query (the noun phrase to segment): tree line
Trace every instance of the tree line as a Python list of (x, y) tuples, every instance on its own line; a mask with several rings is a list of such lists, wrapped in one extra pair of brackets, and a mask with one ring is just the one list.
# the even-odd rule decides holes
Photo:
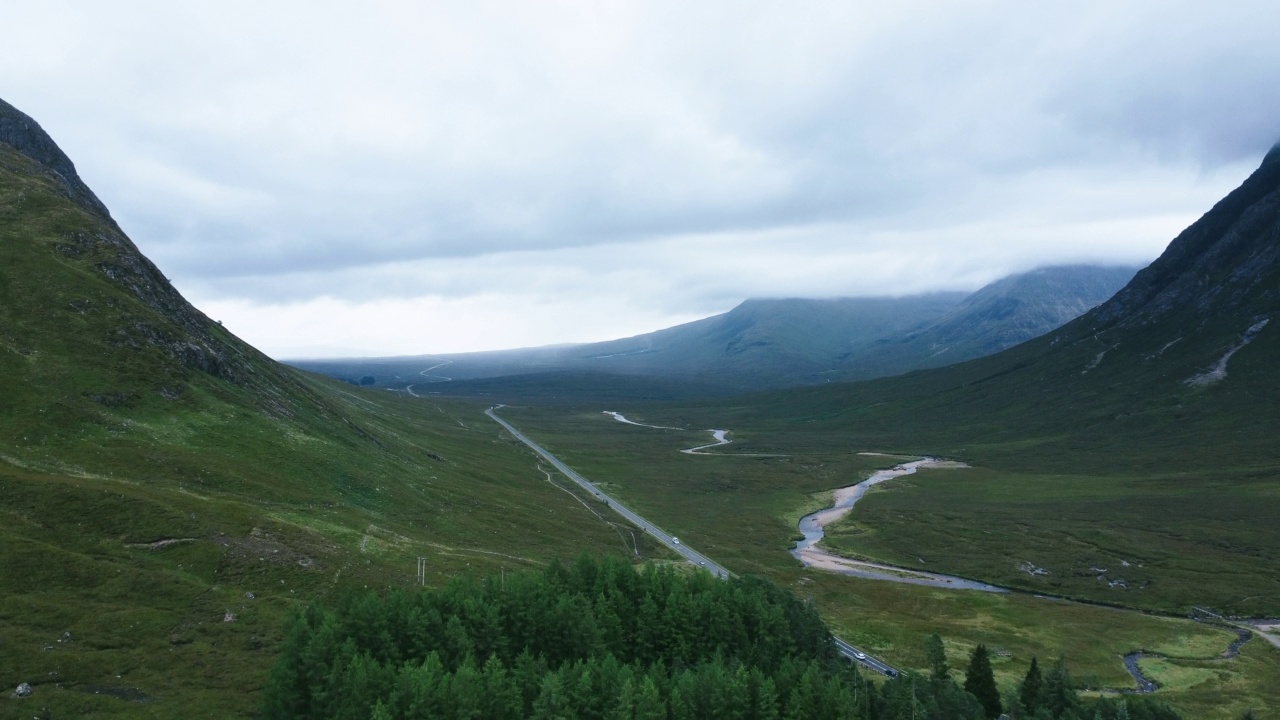
[[(951, 678), (943, 654), (938, 666), (934, 635), (927, 646), (934, 668), (931, 676), (908, 672), (886, 682), (871, 682), (836, 652), (830, 633), (813, 607), (761, 578), (720, 580), (706, 573), (677, 571), (667, 564), (637, 568), (622, 558), (584, 555), (568, 566), (555, 562), (543, 571), (454, 581), (441, 590), (349, 593), (330, 609), (314, 603), (291, 621), (282, 651), (264, 691), (264, 717), (396, 720), (402, 718), (532, 718), (658, 720), (729, 718), (736, 720), (906, 720), (963, 720), (996, 717), (1004, 709), (983, 647), (962, 687)], [(1027, 702), (1010, 697), (1008, 706), (1019, 718), (1069, 720), (1176, 720), (1178, 716), (1148, 702), (1081, 701), (1070, 686), (1064, 662), (1039, 683)]]

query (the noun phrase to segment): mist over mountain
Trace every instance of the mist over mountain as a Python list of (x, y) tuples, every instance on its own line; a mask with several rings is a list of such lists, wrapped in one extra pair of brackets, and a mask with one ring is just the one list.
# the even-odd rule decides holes
[[(1070, 455), (1078, 462), (1116, 462), (1116, 458), (1165, 451), (1187, 463), (1211, 462), (1213, 454), (1233, 453), (1271, 463), (1279, 458), (1274, 440), (1280, 396), (1280, 376), (1273, 371), (1280, 358), (1280, 150), (1279, 145), (1267, 154), (1255, 172), (1171, 242), (1165, 252), (1107, 301), (1056, 330), (1002, 352), (955, 365), (898, 378), (767, 395), (762, 408), (804, 414), (828, 412), (843, 434), (859, 427), (873, 442), (879, 428), (909, 423), (914, 435), (940, 447), (964, 447), (1043, 434), (1044, 452), (1090, 447), (1100, 452)], [(886, 402), (869, 427), (853, 409)], [(1214, 453), (1202, 453), (1207, 442), (1215, 445)]]
[(840, 379), (852, 380), (892, 375), (918, 369), (943, 366), (995, 353), (1040, 336), (1063, 325), (1110, 298), (1134, 276), (1138, 268), (1076, 265), (1046, 267), (1002, 278), (974, 292), (941, 318), (896, 337), (884, 337), (863, 345), (839, 358), (842, 368)]
[[(1050, 331), (1107, 299), (1133, 276), (1136, 268), (1081, 266), (1043, 268), (1004, 278), (968, 295), (956, 292), (900, 297), (813, 299), (748, 299), (727, 313), (638, 336), (599, 343), (468, 354), (355, 360), (291, 361), (297, 366), (350, 380), (371, 379), (380, 387), (421, 389), (429, 383), (436, 392), (481, 392), (527, 384), (541, 374), (549, 385), (580, 384), (587, 373), (591, 387), (599, 387), (609, 375), (643, 378), (665, 397), (669, 389), (652, 384), (658, 379), (683, 383), (690, 391), (717, 394), (883, 376), (958, 362), (998, 351)], [(531, 375), (527, 380), (496, 383), (490, 379)]]

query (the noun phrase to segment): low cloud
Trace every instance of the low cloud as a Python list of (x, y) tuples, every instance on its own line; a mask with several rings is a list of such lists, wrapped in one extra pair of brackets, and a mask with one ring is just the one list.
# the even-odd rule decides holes
[[(621, 336), (723, 309), (750, 295), (887, 294), (973, 287), (1002, 274), (1052, 262), (1144, 262), (1244, 176), (1280, 135), (1280, 50), (1270, 37), (1268, 3), (1091, 3), (1049, 8), (1014, 3), (851, 5), (623, 3), (587, 7), (475, 3), (444, 7), (392, 2), (347, 9), (301, 3), (101, 4), (70, 2), (13, 8), (0, 34), (0, 82), (8, 99), (46, 126), (135, 241), (204, 309), (236, 319), (246, 338), (276, 355), (439, 351)], [(283, 340), (277, 328), (305, 315), (329, 319), (315, 337)], [(338, 317), (381, 317), (378, 322), (337, 327)]]

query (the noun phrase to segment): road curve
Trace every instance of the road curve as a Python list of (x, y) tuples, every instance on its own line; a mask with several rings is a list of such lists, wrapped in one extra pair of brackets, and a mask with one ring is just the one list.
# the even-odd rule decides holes
[[(485, 414), (569, 478), (593, 495), (606, 503), (608, 507), (642, 530), (694, 564), (707, 570), (720, 579), (728, 579), (731, 573), (726, 569), (659, 528), (613, 498), (530, 439), (509, 423), (496, 415), (495, 411), (504, 405), (497, 405), (486, 410)], [(837, 650), (848, 659), (889, 677), (896, 677), (899, 670), (869, 655), (840, 638), (832, 636)]]

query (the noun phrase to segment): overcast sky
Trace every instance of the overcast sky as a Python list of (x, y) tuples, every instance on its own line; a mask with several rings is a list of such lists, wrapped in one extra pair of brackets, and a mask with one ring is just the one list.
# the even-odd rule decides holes
[(0, 96), (42, 123), (131, 237), (197, 306), (276, 358), (439, 353), (624, 337), (724, 311), (747, 297), (879, 295), (977, 287), (1007, 273), (1066, 262), (1144, 263), (1251, 171), (1280, 136), (1280, 55), (1274, 1), (1089, 3), (679, 2), (592, 3), (74, 2), (8, 0), (0, 24)]

